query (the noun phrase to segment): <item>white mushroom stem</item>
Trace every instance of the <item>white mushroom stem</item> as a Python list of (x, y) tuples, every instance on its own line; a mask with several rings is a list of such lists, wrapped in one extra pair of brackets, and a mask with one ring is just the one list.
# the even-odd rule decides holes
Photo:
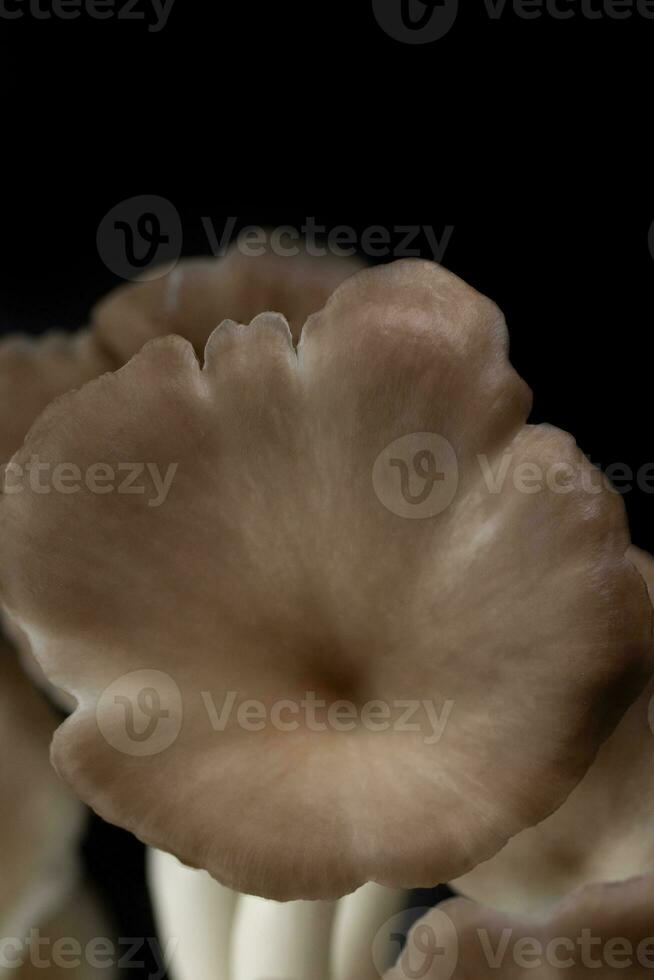
[(320, 901), (297, 901), (282, 903), (251, 896), (242, 896), (238, 904), (232, 946), (232, 967), (231, 980), (323, 980), (329, 980), (329, 969), (331, 934), (335, 903)]
[(402, 910), (406, 904), (407, 893), (370, 883), (337, 902), (276, 902), (239, 894), (219, 884), (205, 872), (189, 869), (172, 856), (151, 849), (148, 854), (148, 876), (162, 948), (169, 960), (171, 980), (338, 980), (378, 980), (378, 974), (372, 961), (371, 950), (375, 935), (389, 918)]
[(229, 980), (230, 943), (237, 898), (237, 893), (219, 884), (206, 872), (187, 868), (171, 855), (150, 848), (147, 862), (148, 878), (162, 950), (169, 959), (169, 972), (173, 980)]
[(372, 960), (371, 950), (375, 936), (387, 920), (404, 909), (407, 904), (407, 894), (404, 890), (389, 889), (374, 883), (369, 883), (339, 901), (334, 920), (331, 945), (331, 980), (378, 980), (379, 974)]

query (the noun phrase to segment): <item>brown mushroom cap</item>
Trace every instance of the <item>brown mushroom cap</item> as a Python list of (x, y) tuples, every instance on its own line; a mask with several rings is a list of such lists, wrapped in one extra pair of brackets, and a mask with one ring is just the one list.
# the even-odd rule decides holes
[(309, 315), (322, 307), (341, 281), (363, 267), (360, 259), (329, 256), (314, 256), (300, 250), (298, 256), (286, 257), (269, 251), (259, 256), (244, 255), (236, 243), (220, 258), (183, 259), (172, 272), (150, 281), (130, 283), (111, 291), (93, 310), (91, 327), (72, 335), (56, 329), (34, 338), (17, 332), (0, 340), (0, 402), (3, 408), (0, 424), (0, 464), (7, 462), (18, 449), (34, 420), (53, 399), (110, 370), (118, 369), (150, 339), (171, 333), (185, 337), (201, 352), (213, 329), (227, 318), (247, 322), (264, 310), (274, 310), (284, 314), (297, 334)]
[[(548, 426), (527, 426), (530, 393), (506, 359), (506, 328), (497, 306), (432, 262), (402, 261), (350, 277), (305, 325), (296, 351), (284, 317), (264, 313), (246, 327), (227, 321), (210, 335), (202, 369), (190, 344), (176, 337), (152, 341), (125, 367), (52, 404), (33, 428), (16, 464), (35, 454), (49, 467), (71, 460), (84, 472), (101, 461), (115, 468), (137, 461), (174, 476), (165, 498), (152, 506), (152, 485), (138, 493), (95, 493), (84, 484), (76, 494), (22, 492), (1, 499), (2, 597), (52, 680), (74, 694), (80, 705), (54, 738), (54, 762), (62, 775), (101, 815), (236, 889), (281, 899), (338, 897), (370, 879), (394, 888), (418, 886), (456, 877), (496, 852), (513, 834), (552, 813), (581, 778), (602, 742), (644, 684), (650, 667), (650, 608), (642, 582), (624, 555), (629, 543), (622, 502), (603, 488), (589, 494), (582, 479), (596, 473), (567, 435)], [(436, 437), (444, 484), (456, 477), (452, 500), (419, 521), (406, 515), (415, 492), (388, 500), (399, 470), (387, 451), (409, 436), (413, 463), (423, 434)], [(305, 714), (292, 732), (270, 723), (274, 706), (301, 703), (308, 691), (329, 706), (342, 699), (358, 714), (352, 730), (312, 727)], [(373, 700), (394, 711), (405, 703), (451, 712), (435, 743), (421, 715), (417, 730), (402, 728), (398, 714), (383, 732), (362, 723), (363, 708)], [(523, 492), (515, 476), (522, 464), (567, 466), (574, 475), (566, 491)], [(220, 712), (232, 694), (238, 704), (255, 698), (267, 717), (256, 731), (232, 711), (221, 729), (206, 705)], [(480, 453), (494, 470), (508, 457), (507, 479), (496, 493), (484, 484)]]

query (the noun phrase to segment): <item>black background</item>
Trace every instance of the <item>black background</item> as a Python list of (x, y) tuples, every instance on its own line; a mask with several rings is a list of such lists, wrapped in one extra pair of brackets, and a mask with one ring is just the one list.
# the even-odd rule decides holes
[[(600, 466), (622, 461), (635, 469), (653, 460), (651, 356), (654, 264), (647, 237), (654, 218), (650, 143), (654, 21), (521, 20), (509, 12), (494, 23), (476, 0), (464, 0), (454, 30), (433, 45), (399, 45), (379, 29), (367, 0), (217, 3), (177, 0), (168, 25), (159, 35), (134, 22), (0, 20), (0, 81), (2, 85), (2, 209), (0, 213), (0, 327), (6, 331), (81, 326), (94, 300), (118, 283), (96, 252), (96, 227), (109, 208), (133, 194), (160, 194), (173, 202), (182, 217), (185, 255), (208, 252), (200, 218), (237, 216), (242, 224), (301, 225), (308, 215), (327, 226), (407, 225), (455, 226), (443, 263), (498, 302), (508, 318), (513, 363), (535, 392), (534, 421), (547, 421), (572, 432), (585, 452)], [(114, 909), (122, 936), (154, 934), (141, 874), (142, 850), (128, 834), (94, 821), (86, 848), (87, 862)], [(653, 551), (652, 496), (636, 489), (625, 496), (634, 542)]]

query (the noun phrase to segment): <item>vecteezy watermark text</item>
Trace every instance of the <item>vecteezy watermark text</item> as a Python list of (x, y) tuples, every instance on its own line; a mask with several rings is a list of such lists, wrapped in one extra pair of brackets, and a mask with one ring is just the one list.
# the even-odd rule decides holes
[(253, 733), (274, 731), (284, 735), (299, 731), (319, 733), (349, 733), (356, 730), (376, 734), (395, 732), (413, 734), (427, 745), (435, 745), (440, 741), (452, 716), (454, 700), (446, 700), (440, 703), (427, 699), (371, 699), (359, 704), (347, 699), (328, 699), (313, 691), (306, 691), (301, 696), (264, 700), (246, 697), (236, 690), (221, 691), (219, 695), (207, 689), (183, 696), (171, 675), (159, 670), (146, 668), (120, 675), (106, 687), (99, 698), (96, 710), (97, 726), (108, 744), (122, 753), (134, 756), (151, 756), (161, 753), (175, 743), (181, 731), (185, 714), (206, 725), (207, 732), (219, 733), (236, 728)]
[[(371, 474), (374, 492), (385, 508), (398, 516), (409, 519), (427, 519), (444, 512), (453, 502), (459, 489), (460, 461), (454, 448), (446, 438), (434, 432), (413, 432), (395, 439), (380, 451), (373, 464)], [(606, 492), (624, 495), (636, 489), (643, 493), (654, 494), (654, 462), (644, 463), (637, 468), (621, 462), (614, 462), (601, 469), (592, 465), (580, 452), (577, 461), (571, 463), (571, 457), (549, 460), (544, 464), (531, 460), (525, 460), (508, 450), (497, 458), (481, 453), (465, 461), (468, 472), (477, 473), (476, 485), (479, 491), (495, 497), (510, 489), (525, 496), (548, 492), (557, 496), (580, 492), (592, 496)]]
[(164, 29), (170, 16), (175, 0), (0, 0), (0, 19), (9, 20), (17, 20), (26, 17), (36, 20), (74, 20), (83, 17), (93, 20), (103, 20), (114, 19), (118, 21), (146, 23), (148, 32), (157, 33)]
[(477, 929), (477, 937), (489, 968), (499, 970), (509, 959), (517, 966), (526, 970), (548, 966), (553, 969), (568, 970), (578, 965), (589, 969), (623, 969), (637, 966), (654, 970), (654, 936), (646, 937), (637, 943), (623, 937), (603, 938), (594, 934), (590, 928), (582, 928), (577, 936), (554, 936), (545, 942), (537, 937), (521, 936), (514, 940), (513, 930), (506, 926), (498, 937), (493, 938), (487, 930)]
[(424, 980), (433, 975), (436, 963), (439, 980), (447, 980), (454, 975), (458, 965), (483, 964), (482, 975), (503, 977), (513, 967), (526, 972), (547, 970), (547, 977), (568, 976), (570, 970), (581, 968), (607, 975), (606, 971), (621, 971), (637, 968), (654, 971), (654, 934), (631, 939), (621, 936), (599, 935), (589, 926), (580, 926), (565, 935), (536, 936), (508, 927), (492, 931), (485, 928), (467, 929), (461, 936), (446, 908), (429, 909), (422, 907), (395, 914), (377, 932), (371, 947), (372, 958), (381, 976), (391, 960), (396, 963), (394, 974), (407, 980)]
[[(566, 22), (574, 19), (624, 21), (637, 17), (654, 22), (654, 0), (483, 0), (480, 6), (491, 21), (497, 21), (510, 14), (523, 21), (537, 21), (544, 18), (556, 21)], [(372, 0), (373, 13), (380, 27), (394, 40), (409, 44), (426, 44), (439, 40), (449, 33), (457, 20), (459, 9), (459, 0)]]
[(430, 699), (369, 700), (360, 706), (349, 700), (341, 699), (329, 702), (309, 690), (300, 700), (291, 698), (276, 700), (269, 705), (257, 699), (244, 699), (237, 704), (238, 694), (234, 691), (227, 692), (218, 705), (210, 692), (204, 691), (200, 694), (214, 731), (224, 731), (232, 721), (245, 731), (258, 732), (270, 728), (280, 732), (294, 732), (302, 729), (314, 732), (351, 732), (358, 728), (377, 733), (392, 731), (422, 733), (424, 744), (431, 745), (439, 742), (451, 715), (455, 703), (451, 700), (446, 700), (440, 708)]
[(46, 495), (53, 493), (68, 495), (76, 494), (85, 490), (96, 495), (117, 494), (145, 495), (148, 507), (159, 507), (166, 501), (178, 467), (178, 463), (171, 463), (163, 470), (154, 462), (119, 462), (115, 464), (96, 462), (84, 468), (75, 463), (67, 462), (51, 463), (33, 455), (27, 463), (20, 464), (13, 460), (4, 466), (4, 494), (18, 494), (28, 489), (35, 494)]
[[(310, 215), (297, 225), (288, 224), (265, 228), (258, 225), (243, 226), (237, 215), (218, 220), (206, 214), (199, 218), (209, 249), (215, 257), (223, 257), (231, 245), (246, 256), (256, 257), (269, 253), (283, 257), (294, 257), (303, 253), (315, 257), (331, 255), (344, 258), (359, 254), (374, 259), (395, 259), (427, 256), (441, 263), (454, 233), (454, 225), (397, 224), (393, 225), (372, 224), (362, 228), (346, 224), (326, 225)], [(159, 278), (173, 269), (182, 252), (183, 230), (179, 212), (169, 200), (155, 195), (142, 195), (119, 202), (100, 221), (96, 237), (98, 252), (106, 267), (125, 280)]]
[[(326, 256), (349, 257), (359, 253), (372, 258), (401, 258), (420, 257), (423, 243), (435, 261), (441, 262), (455, 229), (452, 225), (445, 225), (440, 231), (429, 225), (371, 225), (359, 230), (349, 225), (328, 226), (317, 222), (314, 217), (307, 217), (299, 227), (284, 225), (269, 229), (253, 225), (242, 228), (236, 239), (236, 246), (242, 254), (257, 257), (270, 251), (277, 255), (291, 257), (299, 255), (303, 251), (314, 257)], [(224, 255), (234, 235), (238, 221), (235, 217), (228, 218), (219, 230), (210, 216), (203, 216), (201, 221), (213, 254), (217, 256)]]
[(145, 953), (149, 962), (154, 962), (155, 970), (145, 975), (148, 980), (163, 980), (168, 971), (179, 940), (171, 938), (163, 949), (157, 938), (124, 937), (114, 940), (102, 936), (94, 937), (84, 944), (72, 936), (53, 937), (49, 935), (43, 936), (38, 929), (32, 929), (25, 937), (0, 937), (0, 969), (15, 970), (28, 965), (38, 970), (42, 969), (77, 970), (84, 964), (93, 970), (138, 969), (143, 976), (146, 968)]

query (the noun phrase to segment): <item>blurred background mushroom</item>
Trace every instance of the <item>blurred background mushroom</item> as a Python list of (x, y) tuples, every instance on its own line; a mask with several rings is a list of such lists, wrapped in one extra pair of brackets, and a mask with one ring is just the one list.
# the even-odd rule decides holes
[(47, 917), (39, 929), (40, 949), (33, 946), (22, 956), (22, 964), (9, 974), (11, 980), (98, 980), (112, 980), (119, 975), (118, 966), (122, 953), (116, 953), (119, 947), (116, 941), (115, 928), (107, 914), (105, 905), (100, 901), (93, 885), (86, 882), (80, 882), (74, 892)]
[[(49, 744), (58, 719), (22, 672), (13, 650), (0, 640), (0, 873), (0, 976), (20, 980), (36, 975), (52, 977), (70, 976), (72, 980), (87, 980), (94, 972), (82, 953), (88, 941), (97, 936), (112, 937), (112, 929), (95, 893), (84, 873), (79, 853), (86, 811), (57, 777), (49, 762)], [(58, 964), (64, 944), (68, 944), (68, 968)], [(103, 976), (113, 976), (112, 969), (104, 969)]]
[(619, 883), (599, 883), (579, 888), (545, 914), (530, 916), (523, 913), (507, 914), (462, 898), (447, 901), (420, 918), (409, 933), (406, 944), (394, 967), (386, 973), (384, 980), (487, 980), (498, 976), (505, 980), (548, 980), (560, 976), (570, 980), (594, 977), (601, 980), (622, 976), (634, 980), (647, 980), (654, 968), (654, 876), (641, 876)]

